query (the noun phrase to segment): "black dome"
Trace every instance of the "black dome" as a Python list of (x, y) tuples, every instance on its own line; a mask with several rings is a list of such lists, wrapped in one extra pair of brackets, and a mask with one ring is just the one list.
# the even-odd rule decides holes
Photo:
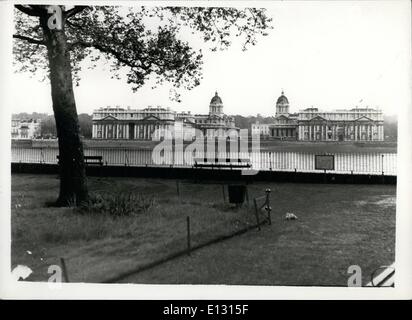
[(216, 92), (214, 97), (212, 98), (210, 103), (213, 104), (223, 104), (222, 99), (219, 97), (217, 92)]
[(286, 96), (285, 97), (283, 90), (282, 93), (277, 100), (276, 104), (289, 104), (289, 102)]

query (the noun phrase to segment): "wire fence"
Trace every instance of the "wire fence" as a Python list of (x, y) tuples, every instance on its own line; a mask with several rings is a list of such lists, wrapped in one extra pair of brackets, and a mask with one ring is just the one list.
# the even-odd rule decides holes
[[(249, 159), (252, 165), (252, 170), (271, 171), (321, 172), (322, 170), (315, 170), (315, 153), (295, 152), (271, 152), (267, 151), (259, 152), (241, 152), (237, 153), (229, 152), (203, 153), (199, 151), (190, 152), (186, 152), (170, 150), (164, 150), (161, 152), (154, 152), (150, 149), (106, 148), (87, 148), (84, 152), (86, 156), (102, 156), (103, 163), (108, 166), (112, 165), (139, 166), (157, 166), (190, 167), (194, 165), (196, 158), (205, 158), (212, 159), (219, 158), (242, 159)], [(397, 153), (334, 153), (334, 168), (333, 172), (338, 173), (371, 174), (396, 175)], [(12, 147), (12, 163), (38, 163), (57, 164), (58, 148), (20, 148)]]

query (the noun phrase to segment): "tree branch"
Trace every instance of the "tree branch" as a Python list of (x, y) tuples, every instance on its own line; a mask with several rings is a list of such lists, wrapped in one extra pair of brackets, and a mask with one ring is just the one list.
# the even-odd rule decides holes
[(27, 42), (39, 45), (46, 45), (45, 41), (36, 39), (21, 35), (15, 34), (14, 33), (13, 38), (14, 38), (27, 41)]
[(19, 5), (15, 5), (15, 8), (26, 14), (30, 16), (40, 16), (39, 12), (33, 8), (29, 6)]
[(69, 18), (79, 13), (88, 8), (90, 7), (88, 6), (76, 6), (71, 9), (66, 11), (65, 12), (66, 17)]
[(82, 30), (83, 30), (83, 27), (77, 24), (76, 24), (69, 20), (66, 20), (67, 25), (72, 26), (70, 27), (76, 28)]
[(137, 67), (136, 65), (125, 59), (120, 55), (120, 53), (113, 49), (108, 47), (103, 46), (97, 43), (86, 42), (82, 41), (78, 41), (73, 43), (69, 44), (69, 50), (70, 50), (76, 46), (79, 46), (85, 48), (94, 48), (100, 51), (101, 52), (110, 54), (113, 56), (120, 62), (131, 67)]

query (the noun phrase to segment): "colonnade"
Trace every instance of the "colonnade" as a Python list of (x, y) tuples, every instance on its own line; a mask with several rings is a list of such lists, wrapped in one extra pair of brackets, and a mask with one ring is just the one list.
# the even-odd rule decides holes
[(346, 141), (380, 141), (384, 140), (384, 135), (383, 124), (359, 123), (350, 123), (340, 124), (336, 123), (328, 124), (322, 123), (324, 124), (299, 124), (298, 140), (315, 141), (337, 141), (341, 140)]
[(167, 136), (173, 133), (174, 128), (173, 124), (145, 123), (135, 123), (97, 123), (93, 124), (92, 131), (92, 137), (95, 139), (131, 139), (146, 140), (159, 139)]

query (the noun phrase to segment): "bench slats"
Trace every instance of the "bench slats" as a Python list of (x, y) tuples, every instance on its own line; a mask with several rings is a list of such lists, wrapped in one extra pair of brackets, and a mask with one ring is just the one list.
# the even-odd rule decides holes
[(212, 168), (231, 168), (229, 167), (236, 168), (249, 168), (252, 166), (249, 164), (237, 164), (239, 165), (233, 164), (197, 164), (199, 163), (195, 164), (195, 167)]
[(250, 159), (244, 158), (195, 158), (195, 167), (210, 168), (251, 168), (251, 166)]
[[(94, 164), (103, 165), (103, 157), (101, 156), (84, 156), (84, 160), (86, 164)], [(59, 155), (56, 156), (56, 157), (59, 162)]]

